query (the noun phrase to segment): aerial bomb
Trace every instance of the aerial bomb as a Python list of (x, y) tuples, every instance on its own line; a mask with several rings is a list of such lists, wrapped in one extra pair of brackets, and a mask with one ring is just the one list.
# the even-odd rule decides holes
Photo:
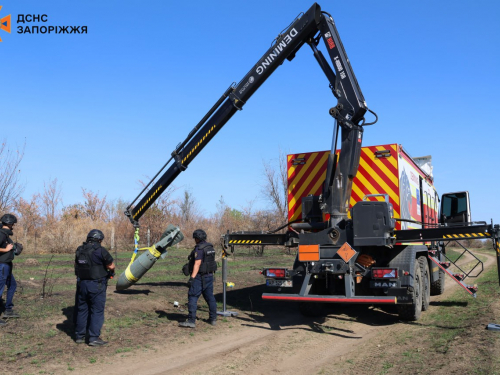
[(159, 241), (152, 246), (141, 249), (142, 250), (146, 250), (136, 259), (127, 266), (126, 270), (122, 273), (118, 279), (116, 286), (117, 291), (125, 290), (139, 280), (156, 262), (160, 257), (164, 259), (167, 254), (167, 248), (172, 246), (182, 241), (185, 238), (179, 228), (173, 225), (169, 225), (162, 235)]

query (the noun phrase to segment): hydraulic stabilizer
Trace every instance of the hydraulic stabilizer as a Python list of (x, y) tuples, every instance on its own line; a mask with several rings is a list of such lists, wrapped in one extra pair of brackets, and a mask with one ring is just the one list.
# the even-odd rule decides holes
[(162, 235), (160, 240), (152, 246), (139, 250), (146, 250), (136, 259), (132, 261), (118, 279), (116, 286), (117, 291), (125, 290), (138, 281), (156, 262), (160, 257), (164, 258), (167, 254), (167, 248), (172, 246), (182, 241), (185, 238), (179, 228), (173, 225), (169, 225)]

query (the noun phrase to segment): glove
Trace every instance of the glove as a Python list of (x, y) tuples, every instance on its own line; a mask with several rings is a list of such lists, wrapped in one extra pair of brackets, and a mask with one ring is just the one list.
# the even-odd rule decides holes
[(21, 254), (23, 249), (23, 245), (19, 243), (15, 243), (14, 246), (14, 254), (17, 256)]
[(113, 279), (113, 278), (115, 275), (115, 271), (107, 270), (108, 276), (109, 279)]
[(188, 287), (190, 288), (195, 279), (192, 277), (190, 277), (189, 281), (187, 283)]

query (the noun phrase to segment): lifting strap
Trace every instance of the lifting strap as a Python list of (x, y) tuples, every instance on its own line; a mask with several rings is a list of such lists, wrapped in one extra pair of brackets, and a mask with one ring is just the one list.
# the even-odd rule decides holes
[(137, 228), (135, 229), (134, 238), (134, 252), (132, 255), (131, 260), (129, 264), (130, 265), (133, 263), (138, 253), (139, 247), (138, 249), (140, 237), (139, 234), (139, 228)]

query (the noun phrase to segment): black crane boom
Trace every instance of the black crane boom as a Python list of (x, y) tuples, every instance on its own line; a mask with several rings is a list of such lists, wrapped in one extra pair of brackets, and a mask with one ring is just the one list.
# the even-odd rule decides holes
[[(364, 115), (368, 109), (331, 16), (323, 11), (315, 2), (308, 11), (298, 16), (286, 30), (279, 35), (267, 51), (238, 84), (230, 86), (212, 108), (189, 134), (187, 138), (177, 146), (166, 164), (128, 207), (125, 213), (134, 225), (138, 226), (140, 218), (162, 193), (194, 159), (237, 111), (242, 109), (246, 102), (255, 92), (286, 59), (291, 61), (299, 49), (305, 44), (310, 45), (317, 60), (328, 79), (333, 93), (338, 101), (336, 106), (331, 109), (330, 113), (342, 128), (343, 138), (350, 140), (342, 143), (341, 159), (346, 159), (348, 163), (339, 163), (339, 169), (347, 169), (336, 174), (332, 157), (329, 168), (331, 176), (336, 176), (337, 180), (345, 178), (352, 179), (359, 162), (359, 151), (361, 147), (361, 128), (360, 124), (364, 119)], [(333, 66), (333, 70), (317, 47), (320, 39), (323, 39)], [(337, 210), (332, 207), (336, 203), (326, 197), (324, 210), (330, 214)], [(327, 184), (331, 187), (324, 190), (327, 196), (335, 196), (335, 188)], [(162, 170), (170, 164), (169, 168), (153, 183)], [(346, 180), (341, 186), (350, 186)], [(350, 190), (341, 194), (350, 196)], [(330, 177), (332, 183), (336, 178)], [(142, 196), (139, 202), (133, 205)]]

